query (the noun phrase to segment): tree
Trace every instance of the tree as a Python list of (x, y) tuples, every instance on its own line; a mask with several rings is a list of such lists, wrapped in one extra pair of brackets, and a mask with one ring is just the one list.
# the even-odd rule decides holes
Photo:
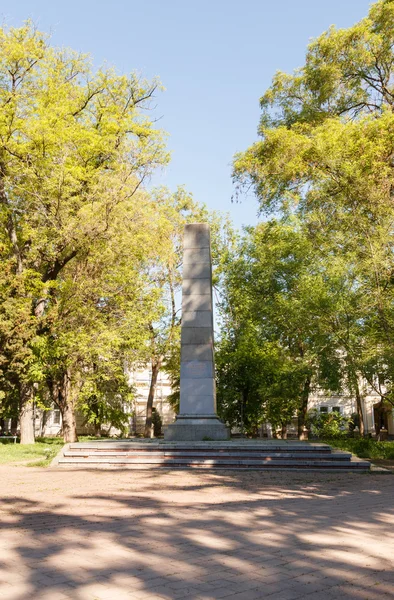
[(332, 27), (308, 46), (305, 65), (292, 75), (277, 73), (270, 88), (261, 99), (262, 113), (259, 132), (262, 139), (234, 159), (234, 176), (238, 186), (253, 185), (263, 212), (285, 215), (296, 214), (300, 220), (317, 257), (323, 257), (328, 271), (339, 270), (337, 292), (344, 283), (342, 298), (336, 294), (336, 314), (330, 312), (330, 329), (342, 354), (349, 387), (354, 390), (359, 408), (361, 404), (358, 382), (361, 375), (388, 400), (392, 398), (394, 357), (393, 352), (393, 305), (394, 297), (392, 256), (394, 213), (392, 201), (393, 191), (394, 94), (393, 81), (394, 49), (394, 1), (380, 0), (371, 7), (368, 17), (349, 29), (337, 30)]
[(157, 315), (157, 300), (162, 290), (153, 288), (148, 274), (151, 264), (156, 263), (166, 244), (167, 234), (160, 207), (155, 199), (146, 194), (139, 193), (139, 212), (129, 221), (130, 211), (125, 204), (114, 217), (113, 227), (105, 239), (93, 249), (87, 257), (77, 258), (66, 267), (59, 278), (55, 296), (46, 314), (46, 333), (41, 335), (35, 348), (42, 369), (41, 378), (45, 380), (50, 388), (53, 402), (59, 406), (63, 416), (63, 427), (65, 438), (70, 430), (75, 438), (75, 410), (80, 407), (88, 420), (99, 427), (105, 415), (112, 415), (111, 420), (121, 422), (121, 414), (115, 415), (115, 407), (119, 412), (130, 394), (123, 372), (127, 364), (146, 361), (146, 348), (149, 338), (149, 324)]
[[(326, 389), (339, 389), (342, 384), (339, 370), (340, 362), (331, 330), (323, 326), (322, 316), (329, 312), (333, 303), (323, 259), (316, 256), (300, 222), (295, 218), (279, 221), (274, 220), (249, 229), (236, 252), (236, 256), (230, 256), (224, 270), (224, 300), (221, 308), (224, 318), (224, 334), (218, 364), (227, 366), (219, 380), (220, 396), (226, 388), (251, 397), (256, 406), (253, 410), (276, 426), (280, 426), (284, 435), (287, 424), (298, 411), (299, 427), (299, 437), (303, 435), (310, 391), (318, 383)], [(252, 407), (249, 399), (249, 412)]]
[(252, 325), (245, 320), (240, 328), (229, 325), (230, 319), (226, 319), (226, 325), (223, 329), (220, 341), (216, 345), (215, 361), (216, 365), (218, 414), (231, 428), (238, 427), (244, 433), (254, 436), (264, 415), (264, 396), (262, 389), (267, 369), (265, 351), (259, 346), (257, 332), (253, 330)]
[(111, 356), (112, 360), (106, 360), (100, 357), (97, 363), (93, 364), (87, 377), (85, 372), (78, 400), (78, 408), (85, 417), (86, 423), (94, 425), (94, 436), (101, 437), (102, 427), (105, 423), (108, 427), (107, 435), (113, 426), (123, 433), (127, 430), (127, 424), (130, 417), (128, 410), (133, 397), (133, 390), (128, 381), (124, 363), (121, 356)]
[[(146, 82), (133, 75), (118, 75), (111, 69), (100, 69), (94, 74), (87, 57), (68, 50), (51, 48), (46, 38), (29, 23), (18, 29), (0, 30), (0, 219), (2, 224), (0, 242), (1, 258), (4, 274), (0, 285), (7, 287), (6, 300), (1, 307), (1, 334), (4, 338), (2, 362), (19, 386), (20, 402), (21, 444), (34, 441), (31, 413), (34, 382), (42, 370), (32, 349), (40, 345), (39, 338), (48, 334), (48, 315), (57, 297), (59, 279), (67, 267), (89, 256), (96, 247), (115, 234), (114, 227), (122, 207), (126, 207), (124, 218), (132, 222), (140, 210), (138, 195), (141, 185), (154, 168), (168, 160), (163, 144), (163, 135), (143, 113), (158, 86), (158, 82)], [(68, 395), (70, 388), (70, 378), (66, 371), (58, 370), (52, 385)], [(10, 304), (15, 304), (17, 311), (10, 310)], [(69, 442), (76, 436), (71, 432)]]

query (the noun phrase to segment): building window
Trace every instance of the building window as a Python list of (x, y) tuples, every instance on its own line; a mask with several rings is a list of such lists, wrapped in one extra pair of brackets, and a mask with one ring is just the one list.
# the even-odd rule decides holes
[(135, 381), (138, 382), (150, 382), (151, 378), (151, 371), (144, 371), (140, 372), (137, 372), (135, 375)]
[(328, 407), (326, 406), (320, 406), (319, 411), (320, 409), (320, 413), (328, 413)]
[(337, 406), (333, 407), (332, 408), (332, 412), (341, 413), (341, 408)]
[(53, 413), (53, 424), (56, 425), (60, 425), (61, 418), (60, 417), (60, 410), (54, 410)]

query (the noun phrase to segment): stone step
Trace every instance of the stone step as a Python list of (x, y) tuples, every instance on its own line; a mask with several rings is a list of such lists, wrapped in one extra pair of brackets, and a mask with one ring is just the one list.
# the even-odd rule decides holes
[(157, 468), (162, 469), (185, 468), (218, 469), (284, 470), (291, 470), (295, 469), (304, 470), (349, 470), (368, 471), (370, 468), (370, 463), (363, 461), (305, 461), (288, 461), (284, 460), (266, 461), (242, 461), (226, 462), (207, 460), (155, 460), (146, 461), (118, 459), (95, 459), (90, 457), (83, 460), (72, 458), (59, 459), (59, 466), (79, 466), (83, 468), (91, 467), (106, 468), (127, 468), (148, 469)]
[(324, 470), (367, 471), (371, 468), (369, 462), (356, 459), (350, 453), (332, 449), (328, 444), (297, 442), (244, 442), (240, 441), (226, 442), (193, 442), (173, 443), (153, 441), (137, 442), (133, 441), (119, 442), (106, 442), (71, 443), (56, 462), (61, 467), (81, 468), (128, 469), (182, 469), (279, 470), (304, 470), (319, 471)]
[(331, 453), (331, 447), (325, 444), (279, 444), (281, 445), (268, 444), (262, 448), (262, 444), (253, 445), (249, 444), (236, 445), (232, 444), (223, 445), (220, 443), (213, 445), (206, 445), (202, 443), (175, 445), (167, 443), (163, 444), (115, 442), (109, 442), (87, 443), (82, 442), (69, 445), (70, 450), (79, 451), (91, 450), (104, 451), (133, 452), (142, 451), (146, 452), (169, 451), (177, 452), (192, 451), (214, 452), (219, 453), (238, 452), (257, 453), (266, 452), (318, 452)]
[(317, 466), (321, 467), (330, 466), (340, 467), (352, 465), (356, 467), (370, 465), (364, 461), (351, 461), (349, 456), (347, 460), (336, 460), (334, 454), (330, 460), (326, 460), (300, 459), (296, 461), (283, 458), (265, 459), (258, 460), (248, 459), (233, 459), (224, 461), (220, 460), (204, 458), (199, 459), (187, 458), (178, 458), (174, 459), (170, 458), (151, 457), (139, 458), (124, 458), (95, 456), (81, 457), (70, 457), (66, 456), (58, 461), (62, 464), (68, 463), (72, 464), (76, 463), (91, 464), (141, 464), (166, 466), (177, 465), (186, 465), (222, 466), (224, 467), (232, 465), (237, 466), (264, 466), (268, 467), (283, 466), (291, 466), (295, 464), (298, 466)]
[(95, 457), (99, 458), (104, 457), (124, 458), (129, 457), (138, 460), (153, 457), (173, 458), (175, 459), (179, 457), (186, 458), (216, 459), (219, 460), (230, 461), (236, 458), (254, 460), (268, 458), (274, 459), (283, 458), (297, 460), (305, 458), (317, 460), (326, 460), (335, 455), (335, 460), (349, 460), (351, 457), (351, 453), (345, 452), (336, 452), (334, 455), (326, 452), (300, 452), (296, 453), (290, 452), (260, 452), (250, 453), (232, 452), (220, 454), (216, 452), (185, 451), (181, 452), (167, 451), (151, 451), (147, 452), (141, 451), (120, 451), (84, 449), (64, 451), (64, 457)]

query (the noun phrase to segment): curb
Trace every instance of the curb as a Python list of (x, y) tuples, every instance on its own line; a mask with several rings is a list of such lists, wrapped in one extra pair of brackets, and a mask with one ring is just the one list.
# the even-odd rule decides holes
[(64, 452), (68, 450), (70, 445), (70, 443), (66, 443), (60, 450), (52, 460), (49, 466), (49, 468), (57, 467), (59, 463), (60, 458), (62, 458), (64, 454)]

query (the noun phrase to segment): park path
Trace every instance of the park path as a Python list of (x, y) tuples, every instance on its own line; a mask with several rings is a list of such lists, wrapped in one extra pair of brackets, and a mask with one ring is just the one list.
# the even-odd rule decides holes
[(394, 513), (393, 508), (394, 476), (390, 474), (363, 474), (232, 472), (217, 473), (188, 471), (147, 472), (50, 469), (0, 466), (0, 598), (8, 600), (77, 600), (188, 599), (271, 600), (322, 599), (383, 600), (394, 599)]

